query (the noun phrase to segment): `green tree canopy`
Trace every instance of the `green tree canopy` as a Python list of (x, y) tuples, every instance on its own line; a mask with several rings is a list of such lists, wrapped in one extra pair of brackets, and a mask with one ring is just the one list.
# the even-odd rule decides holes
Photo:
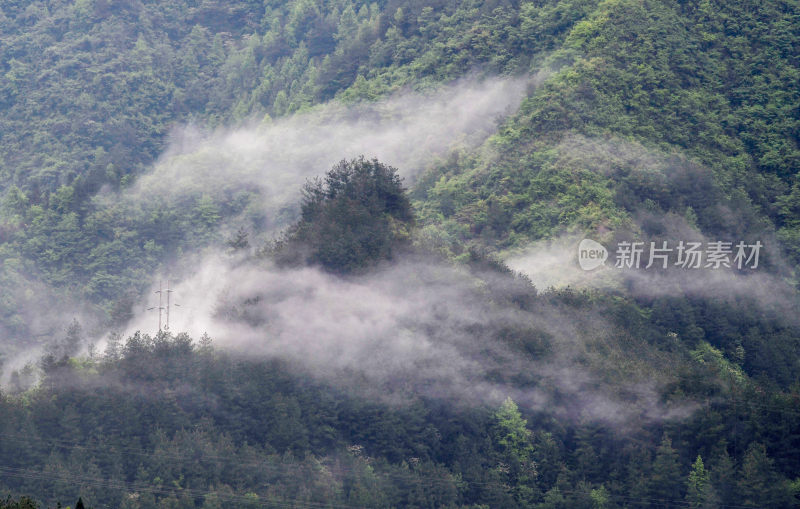
[(315, 179), (304, 186), (300, 221), (288, 232), (287, 238), (279, 245), (278, 258), (281, 262), (300, 261), (319, 265), (331, 272), (344, 274), (358, 271), (380, 260), (390, 259), (398, 248), (408, 243), (414, 220), (412, 209), (396, 169), (381, 163), (376, 159), (368, 160), (362, 157), (348, 161), (343, 160), (334, 166), (323, 179)]

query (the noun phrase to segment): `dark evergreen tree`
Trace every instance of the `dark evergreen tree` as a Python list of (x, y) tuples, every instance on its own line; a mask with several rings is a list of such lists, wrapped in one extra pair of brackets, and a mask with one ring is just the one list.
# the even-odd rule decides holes
[(277, 247), (277, 258), (284, 263), (302, 261), (319, 265), (332, 272), (344, 274), (358, 271), (381, 260), (391, 259), (397, 250), (408, 244), (414, 219), (410, 203), (396, 169), (379, 162), (362, 157), (348, 161), (343, 160), (332, 168), (325, 177), (308, 183), (304, 188), (301, 218)]
[(648, 486), (647, 495), (659, 505), (666, 507), (677, 507), (683, 505), (683, 481), (677, 452), (672, 446), (672, 442), (665, 432), (652, 465), (652, 470), (647, 482)]
[(768, 456), (763, 444), (754, 442), (748, 447), (741, 465), (739, 475), (738, 490), (741, 502), (746, 505), (768, 509), (786, 507), (789, 502), (786, 489), (784, 483), (780, 481), (774, 470), (774, 462)]

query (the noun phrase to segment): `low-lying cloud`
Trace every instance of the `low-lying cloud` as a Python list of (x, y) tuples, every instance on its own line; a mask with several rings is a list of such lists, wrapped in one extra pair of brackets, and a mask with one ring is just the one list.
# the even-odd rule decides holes
[(166, 200), (176, 201), (182, 197), (203, 194), (222, 199), (243, 191), (258, 192), (262, 211), (271, 227), (278, 228), (291, 221), (305, 181), (321, 175), (339, 161), (365, 155), (398, 168), (407, 181), (411, 181), (437, 157), (459, 147), (476, 147), (496, 130), (498, 119), (516, 110), (524, 97), (526, 88), (542, 80), (540, 78), (495, 78), (478, 81), (465, 79), (428, 93), (406, 91), (377, 102), (346, 105), (335, 103), (322, 105), (309, 111), (271, 121), (209, 131), (194, 125), (178, 127), (173, 130), (168, 148), (151, 171), (144, 175), (122, 196), (106, 196), (99, 199), (157, 203)]
[[(586, 362), (603, 363), (590, 345), (613, 343), (610, 326), (599, 316), (566, 316), (565, 311), (546, 305), (526, 311), (492, 302), (479, 280), (466, 272), (438, 262), (407, 260), (381, 267), (366, 275), (342, 279), (314, 268), (280, 269), (268, 263), (237, 263), (235, 256), (208, 255), (197, 263), (195, 272), (175, 286), (174, 298), (182, 307), (174, 308), (169, 322), (173, 331), (188, 331), (194, 338), (209, 332), (218, 346), (256, 358), (281, 358), (308, 375), (381, 399), (400, 401), (418, 395), (471, 404), (497, 403), (509, 395), (523, 405), (573, 417), (618, 422), (641, 418), (660, 419), (682, 413), (686, 408), (670, 408), (659, 402), (659, 390), (669, 379), (668, 371), (647, 368), (608, 380), (587, 368)], [(242, 190), (256, 191), (272, 228), (279, 228), (294, 217), (288, 210), (296, 206), (303, 181), (320, 175), (339, 160), (364, 154), (399, 168), (402, 175), (411, 181), (439, 156), (459, 146), (476, 147), (495, 130), (498, 117), (517, 109), (529, 80), (494, 79), (479, 83), (464, 81), (429, 94), (403, 93), (380, 102), (352, 106), (330, 105), (270, 123), (208, 132), (190, 126), (175, 130), (169, 149), (150, 173), (141, 178), (129, 194), (129, 198), (172, 199), (201, 192), (219, 197)], [(129, 324), (128, 331), (155, 331), (156, 316), (141, 313)], [(538, 354), (522, 353), (524, 340), (543, 349)], [(553, 251), (551, 275), (561, 271), (561, 258)], [(539, 288), (550, 286), (533, 278)], [(497, 335), (511, 329), (506, 339)]]
[[(306, 180), (321, 176), (339, 160), (364, 155), (398, 167), (408, 183), (437, 158), (456, 148), (478, 146), (496, 130), (498, 119), (516, 110), (524, 97), (526, 88), (541, 82), (539, 78), (492, 78), (483, 80), (465, 79), (426, 93), (403, 91), (377, 102), (350, 104), (329, 103), (305, 112), (267, 122), (249, 122), (239, 126), (210, 130), (197, 125), (176, 126), (171, 133), (168, 147), (150, 171), (140, 176), (132, 185), (117, 192), (103, 191), (95, 197), (96, 207), (129, 210), (132, 217), (147, 217), (142, 211), (180, 205), (185, 198), (191, 207), (197, 197), (206, 195), (219, 205), (234, 200), (242, 193), (256, 193), (244, 214), (257, 217), (262, 241), (296, 219), (302, 187)], [(39, 355), (41, 345), (36, 345), (38, 336), (47, 339), (77, 317), (86, 329), (96, 333), (95, 322), (85, 303), (65, 302), (53, 298), (48, 313), (41, 313), (38, 306), (22, 306), (19, 317), (36, 337), (14, 338), (13, 331), (2, 330), (6, 382), (11, 371)], [(184, 265), (202, 263), (203, 253), (183, 253)], [(41, 300), (43, 295), (55, 294), (47, 287), (34, 292), (26, 287), (26, 292)], [(236, 224), (247, 224), (247, 219), (227, 217), (223, 228)], [(141, 308), (153, 306), (152, 293)], [(175, 267), (175, 273), (186, 267)]]
[[(589, 271), (581, 269), (578, 263), (578, 246), (583, 237), (574, 235), (567, 235), (556, 239), (534, 242), (526, 248), (507, 257), (505, 261), (509, 267), (527, 275), (538, 288), (560, 288), (571, 287), (577, 289), (589, 288), (605, 291), (624, 292), (633, 296), (647, 299), (665, 296), (685, 296), (731, 302), (744, 301), (756, 304), (777, 317), (794, 319), (798, 304), (796, 291), (784, 278), (764, 268), (737, 270), (730, 268), (684, 268), (671, 266), (666, 269), (657, 264), (649, 269), (645, 268), (649, 261), (644, 258), (639, 268), (620, 268), (615, 266), (613, 249), (615, 244), (607, 242), (611, 258), (601, 267)], [(700, 240), (705, 246), (709, 241), (700, 235)]]
[[(659, 389), (670, 380), (667, 373), (654, 378), (649, 368), (604, 380), (590, 365), (597, 367), (603, 362), (589, 345), (612, 342), (612, 328), (600, 317), (589, 314), (576, 316), (543, 302), (529, 311), (491, 298), (491, 292), (505, 292), (512, 279), (497, 275), (488, 278), (494, 290), (485, 289), (486, 282), (467, 271), (438, 262), (410, 259), (382, 266), (363, 276), (341, 278), (312, 267), (285, 269), (267, 263), (236, 263), (235, 258), (222, 255), (207, 258), (194, 276), (176, 285), (174, 296), (183, 306), (171, 316), (172, 330), (187, 331), (196, 338), (208, 331), (217, 346), (254, 358), (282, 359), (304, 374), (378, 400), (400, 403), (416, 396), (445, 399), (455, 404), (497, 404), (509, 395), (524, 406), (572, 418), (618, 423), (667, 418), (685, 410), (659, 403)], [(143, 315), (131, 324), (130, 330), (154, 330), (155, 317)]]
[[(724, 176), (714, 176), (712, 170), (679, 153), (667, 153), (623, 139), (590, 138), (577, 134), (568, 134), (555, 147), (557, 166), (564, 168), (588, 169), (609, 179), (609, 185), (620, 186), (624, 182), (618, 205), (626, 218), (615, 232), (601, 226), (595, 231), (565, 234), (560, 237), (533, 242), (524, 249), (506, 253), (505, 260), (510, 267), (527, 275), (538, 288), (590, 288), (604, 291), (623, 292), (638, 298), (649, 299), (664, 296), (687, 296), (760, 306), (761, 310), (796, 324), (800, 302), (796, 290), (789, 281), (793, 269), (783, 259), (779, 242), (769, 224), (746, 202), (737, 202), (738, 209), (727, 202), (722, 187), (726, 185)], [(644, 269), (648, 262), (644, 256), (638, 269), (615, 268), (614, 254), (619, 241), (642, 241), (648, 252), (651, 240), (660, 245), (663, 240), (673, 249), (681, 242), (701, 242), (705, 249), (709, 242), (753, 243), (761, 241), (760, 267), (743, 270), (675, 267), (673, 258), (668, 269)], [(583, 238), (599, 240), (608, 248), (610, 257), (603, 266), (592, 270), (582, 270), (578, 263), (578, 245)], [(694, 214), (714, 216), (714, 221), (704, 230)]]

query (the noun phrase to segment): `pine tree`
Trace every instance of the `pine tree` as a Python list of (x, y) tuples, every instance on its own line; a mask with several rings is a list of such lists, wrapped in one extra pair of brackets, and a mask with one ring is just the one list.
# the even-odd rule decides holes
[(381, 163), (375, 159), (369, 160), (361, 157), (349, 161), (343, 160), (332, 168), (324, 178), (308, 183), (303, 190), (304, 195), (300, 220), (290, 231), (286, 240), (276, 248), (278, 261), (284, 263), (295, 263), (300, 260), (319, 265), (330, 272), (339, 273), (353, 273), (381, 260), (391, 259), (395, 251), (410, 242), (410, 230), (415, 222), (411, 205), (396, 169)]
[(704, 466), (701, 456), (698, 455), (693, 465), (688, 477), (687, 488), (687, 500), (691, 507), (700, 507), (700, 495), (709, 481), (709, 475)]
[(648, 484), (648, 497), (652, 499), (664, 507), (672, 507), (677, 505), (682, 498), (681, 494), (683, 482), (678, 461), (677, 453), (673, 447), (670, 439), (665, 433), (656, 454), (652, 468), (652, 472)]
[(693, 465), (688, 477), (686, 499), (690, 507), (695, 508), (711, 508), (719, 505), (719, 499), (711, 483), (710, 474), (706, 469), (700, 455), (698, 455), (696, 460)]
[(723, 444), (722, 452), (717, 456), (710, 473), (710, 478), (713, 489), (722, 504), (731, 505), (735, 505), (736, 501), (735, 486), (735, 477), (736, 475), (734, 463)]
[(509, 397), (502, 404), (495, 414), (495, 424), (492, 430), (492, 440), (498, 453), (498, 463), (495, 468), (511, 487), (512, 493), (516, 501), (524, 506), (531, 504), (538, 494), (535, 483), (537, 475), (535, 462), (533, 460), (534, 452), (530, 430), (527, 427), (527, 421), (523, 418), (515, 402)]
[(772, 459), (767, 456), (765, 445), (758, 443), (752, 443), (748, 448), (742, 463), (738, 485), (740, 489), (741, 503), (764, 508), (783, 507), (783, 500), (781, 489), (783, 485), (779, 480), (774, 470)]

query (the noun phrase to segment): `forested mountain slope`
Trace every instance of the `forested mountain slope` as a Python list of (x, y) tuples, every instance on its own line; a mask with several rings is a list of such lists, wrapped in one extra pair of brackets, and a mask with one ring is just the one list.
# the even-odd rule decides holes
[[(11, 288), (44, 283), (101, 307), (113, 324), (127, 319), (128, 294), (139, 294), (144, 274), (179, 250), (191, 250), (218, 225), (218, 211), (227, 205), (195, 201), (159, 204), (159, 211), (130, 219), (130, 214), (99, 213), (88, 199), (100, 189), (119, 190), (134, 181), (167, 145), (165, 137), (173, 124), (196, 121), (205, 126), (230, 125), (247, 118), (285, 115), (338, 96), (346, 100), (376, 97), (403, 86), (431, 86), (481, 68), (484, 74), (527, 72), (541, 50), (550, 50), (567, 29), (589, 9), (585, 6), (555, 5), (540, 11), (526, 7), (533, 26), (521, 29), (525, 21), (513, 6), (483, 3), (450, 5), (289, 2), (179, 2), (163, 3), (90, 1), (86, 2), (11, 2), (3, 4), (1, 58), (4, 69), (0, 146), (4, 187), (4, 284)], [(30, 301), (22, 292), (15, 292), (2, 304), (7, 335), (21, 339), (32, 332), (23, 325), (31, 319), (22, 311)], [(228, 215), (236, 214), (246, 205), (234, 204)]]
[[(2, 178), (5, 184), (4, 241), (7, 249), (4, 279), (13, 287), (26, 277), (71, 290), (113, 313), (112, 301), (135, 288), (141, 271), (167, 257), (197, 230), (216, 227), (216, 210), (203, 212), (204, 203), (164, 204), (160, 216), (139, 218), (129, 224), (96, 214), (88, 198), (104, 186), (117, 190), (136, 178), (165, 148), (165, 137), (174, 122), (198, 121), (205, 125), (231, 124), (246, 118), (284, 115), (336, 97), (346, 100), (373, 99), (406, 85), (425, 87), (479, 70), (483, 74), (528, 73), (547, 77), (494, 138), (495, 156), (465, 157), (443, 164), (418, 187), (424, 222), (443, 226), (462, 241), (508, 246), (559, 233), (570, 226), (629, 225), (631, 213), (643, 206), (684, 215), (690, 206), (704, 232), (730, 229), (730, 222), (743, 222), (741, 229), (775, 228), (795, 263), (797, 249), (798, 88), (798, 57), (794, 43), (797, 8), (793, 3), (709, 3), (587, 2), (412, 4), (194, 2), (190, 3), (95, 2), (10, 2), (3, 5)], [(636, 166), (645, 158), (664, 158), (663, 168), (692, 166), (691, 181), (664, 182), (664, 176), (641, 177)], [(592, 155), (610, 145), (620, 159), (611, 173), (596, 170)], [(6, 323), (19, 323), (17, 302), (5, 304)], [(724, 218), (719, 206), (736, 210), (744, 217)], [(702, 186), (702, 198), (689, 191)]]
[[(800, 257), (800, 5), (797, 1), (655, 1), (639, 0), (435, 1), (7, 0), (0, 7), (0, 361), (4, 362), (0, 400), (0, 489), (52, 505), (81, 497), (95, 507), (600, 507), (792, 507), (798, 505), (800, 348), (796, 270)], [(258, 142), (287, 131), (294, 145), (327, 141), (309, 132), (339, 115), (392, 124), (409, 140), (422, 124), (470, 114), (478, 95), (407, 123), (397, 107), (418, 108), (445, 85), (498, 79), (528, 84), (520, 106), (498, 116), (491, 136), (450, 144), (412, 168), (393, 169), (346, 152), (320, 166), (296, 203), (263, 213), (272, 196), (239, 173)], [(716, 240), (765, 244), (760, 270), (719, 279), (623, 276), (609, 284), (585, 276), (574, 289), (536, 288), (497, 259), (542, 261), (541, 244), (561, 258), (553, 272), (576, 270), (554, 246), (584, 236), (604, 241)], [(203, 280), (204, 269), (231, 282), (203, 323), (213, 339), (171, 334), (112, 336), (140, 318), (158, 273)], [(209, 188), (211, 172), (238, 184), (228, 189)], [(188, 168), (182, 179), (163, 179), (163, 168)], [(109, 338), (102, 354), (85, 347), (100, 337)], [(273, 242), (268, 224), (288, 227)]]

